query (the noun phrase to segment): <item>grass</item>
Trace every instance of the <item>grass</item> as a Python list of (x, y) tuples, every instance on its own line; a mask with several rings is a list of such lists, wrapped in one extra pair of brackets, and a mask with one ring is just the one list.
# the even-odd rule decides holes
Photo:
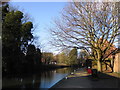
[[(109, 67), (107, 71), (104, 71), (105, 69), (105, 65), (101, 66), (103, 67), (103, 72), (106, 74), (119, 78), (120, 78), (120, 73), (115, 73), (117, 72), (108, 73), (110, 72), (110, 68)], [(91, 68), (93, 69), (97, 69), (97, 65), (95, 65)]]
[(105, 73), (107, 74), (115, 77), (120, 78), (120, 73), (112, 72), (114, 73)]

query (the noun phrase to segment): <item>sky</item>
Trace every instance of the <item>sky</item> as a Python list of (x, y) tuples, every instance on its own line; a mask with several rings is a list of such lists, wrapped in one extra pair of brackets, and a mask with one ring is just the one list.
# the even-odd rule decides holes
[(56, 51), (52, 48), (51, 48), (49, 44), (49, 40), (51, 39), (50, 32), (48, 29), (50, 27), (54, 25), (52, 24), (51, 24), (55, 18), (59, 17), (61, 12), (65, 6), (67, 2), (10, 2), (10, 5), (14, 6), (12, 7), (19, 8), (17, 9), (24, 12), (22, 13), (26, 13), (32, 18), (33, 24), (37, 26), (37, 27), (33, 33), (33, 35), (39, 37), (39, 39), (37, 41), (37, 45), (40, 45), (42, 51), (57, 53), (59, 51)]
[[(12, 6), (17, 8), (23, 12), (24, 13), (30, 14), (29, 15), (32, 19), (34, 25), (37, 25), (37, 27), (33, 33), (33, 35), (39, 37), (38, 41), (37, 39), (37, 44), (35, 45), (40, 45), (42, 51), (57, 53), (60, 51), (58, 51), (49, 44), (49, 40), (51, 39), (50, 33), (51, 32), (47, 29), (52, 26), (54, 27), (54, 25), (52, 23), (54, 18), (56, 18), (60, 16), (61, 12), (65, 6), (66, 6), (67, 2), (43, 2), (44, 1), (40, 2), (41, 0), (38, 2), (35, 0), (35, 2), (33, 2), (33, 0), (32, 1), (31, 3), (31, 0), (27, 0), (27, 2), (18, 2), (21, 1), (22, 0), (11, 0), (12, 1), (14, 2), (10, 2), (10, 6), (11, 4)], [(51, 0), (54, 1), (56, 0)], [(44, 0), (46, 1), (48, 0)], [(59, 1), (61, 0), (57, 0)], [(64, 0), (66, 1), (68, 0)], [(18, 1), (16, 2), (14, 1)]]

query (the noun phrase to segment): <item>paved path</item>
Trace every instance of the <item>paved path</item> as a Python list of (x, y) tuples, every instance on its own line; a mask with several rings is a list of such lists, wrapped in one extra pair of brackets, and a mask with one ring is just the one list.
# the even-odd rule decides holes
[(104, 74), (100, 74), (99, 77), (100, 78), (94, 78), (89, 74), (87, 72), (84, 68), (82, 68), (78, 70), (73, 74), (68, 75), (67, 78), (65, 78), (60, 81), (51, 88), (51, 89), (56, 88), (74, 88), (72, 89), (77, 88), (118, 88), (120, 85), (119, 86), (120, 82), (120, 78), (117, 78), (109, 76)]

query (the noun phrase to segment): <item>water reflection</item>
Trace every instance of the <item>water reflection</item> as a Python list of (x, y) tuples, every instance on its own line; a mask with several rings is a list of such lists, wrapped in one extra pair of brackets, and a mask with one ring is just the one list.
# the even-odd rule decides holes
[(51, 87), (60, 80), (64, 78), (65, 76), (71, 72), (73, 72), (75, 68), (61, 68), (63, 69), (58, 69), (50, 71), (43, 72), (38, 74), (28, 75), (30, 76), (25, 76), (10, 78), (3, 78), (2, 82), (3, 86), (3, 88), (49, 88)]

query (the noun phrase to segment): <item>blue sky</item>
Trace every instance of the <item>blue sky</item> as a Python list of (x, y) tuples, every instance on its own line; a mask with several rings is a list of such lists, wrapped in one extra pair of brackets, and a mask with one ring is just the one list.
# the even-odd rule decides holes
[(51, 50), (48, 44), (49, 39), (50, 41), (50, 33), (47, 28), (50, 28), (48, 27), (53, 25), (51, 23), (53, 19), (58, 17), (59, 15), (60, 17), (60, 13), (65, 6), (66, 4), (66, 2), (10, 2), (10, 6), (11, 5), (14, 7), (18, 7), (18, 9), (23, 11), (23, 13), (25, 13), (29, 14), (29, 15), (33, 20), (33, 24), (37, 25), (37, 28), (33, 33), (39, 37), (39, 40), (37, 41), (39, 45), (40, 44), (42, 46), (42, 50), (45, 51), (49, 51), (49, 52), (53, 51), (55, 52), (52, 48)]

